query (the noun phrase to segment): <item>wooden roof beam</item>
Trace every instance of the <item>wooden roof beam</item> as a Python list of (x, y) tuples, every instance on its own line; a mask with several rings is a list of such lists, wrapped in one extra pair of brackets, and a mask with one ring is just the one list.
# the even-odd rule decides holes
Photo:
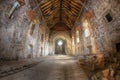
[[(52, 5), (51, 5), (45, 9), (43, 7), (42, 10), (44, 12), (48, 12), (46, 11), (51, 10)], [(57, 3), (56, 2), (55, 7), (58, 7)]]
[(79, 15), (75, 13), (70, 11), (71, 10), (67, 10), (69, 9), (65, 6), (67, 5), (63, 5), (66, 9), (67, 11), (74, 15)]

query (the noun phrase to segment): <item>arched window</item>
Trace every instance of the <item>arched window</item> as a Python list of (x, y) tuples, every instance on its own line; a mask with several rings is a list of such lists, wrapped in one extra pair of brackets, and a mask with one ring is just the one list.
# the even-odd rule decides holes
[(89, 24), (87, 20), (86, 20), (83, 22), (84, 30), (85, 37), (89, 37), (90, 35)]
[(56, 43), (60, 46), (64, 45), (63, 44), (63, 41), (61, 40), (60, 40)]

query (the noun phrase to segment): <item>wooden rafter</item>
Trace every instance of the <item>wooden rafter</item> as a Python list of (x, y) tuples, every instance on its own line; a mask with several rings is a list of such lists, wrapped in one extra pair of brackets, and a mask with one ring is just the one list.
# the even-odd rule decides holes
[(43, 14), (46, 19), (47, 23), (50, 28), (54, 26), (56, 24), (62, 22), (64, 23), (70, 28), (73, 26), (78, 16), (82, 9), (81, 1), (82, 2), (84, 3), (85, 0), (45, 0), (41, 3), (40, 7)]

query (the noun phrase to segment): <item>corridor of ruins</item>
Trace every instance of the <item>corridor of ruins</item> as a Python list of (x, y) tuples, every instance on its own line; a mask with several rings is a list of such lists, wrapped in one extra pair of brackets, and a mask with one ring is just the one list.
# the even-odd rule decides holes
[(0, 0), (0, 80), (120, 80), (120, 0)]

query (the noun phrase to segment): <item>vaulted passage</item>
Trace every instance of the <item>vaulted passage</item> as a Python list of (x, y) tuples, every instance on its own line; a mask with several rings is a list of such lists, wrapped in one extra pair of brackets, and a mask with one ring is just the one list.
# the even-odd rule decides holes
[(90, 80), (120, 80), (120, 0), (0, 0), (0, 80)]

